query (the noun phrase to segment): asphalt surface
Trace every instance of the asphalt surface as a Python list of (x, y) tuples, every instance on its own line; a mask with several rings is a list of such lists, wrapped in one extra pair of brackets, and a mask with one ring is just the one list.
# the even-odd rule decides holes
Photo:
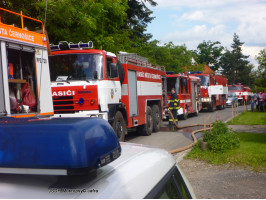
[[(126, 136), (125, 141), (127, 142), (141, 144), (162, 148), (168, 151), (175, 149), (181, 148), (194, 142), (191, 136), (191, 132), (197, 129), (203, 128), (199, 126), (195, 127), (178, 130), (177, 132), (171, 132), (166, 129), (168, 128), (161, 128), (165, 130), (154, 133), (150, 136), (141, 136), (135, 131), (131, 132)], [(191, 116), (186, 120), (179, 120), (178, 125), (183, 126), (194, 124), (203, 124), (205, 120), (207, 125), (217, 120), (215, 119), (226, 121), (232, 118), (232, 108), (227, 108), (223, 110), (217, 110), (213, 112), (203, 111), (202, 110), (198, 116)], [(238, 106), (238, 112), (241, 113), (247, 109), (243, 106)], [(167, 127), (168, 121), (163, 121), (163, 127)], [(202, 132), (195, 135), (198, 138), (202, 136)], [(236, 108), (234, 114), (236, 114), (237, 110)], [(250, 109), (250, 104), (247, 108)]]

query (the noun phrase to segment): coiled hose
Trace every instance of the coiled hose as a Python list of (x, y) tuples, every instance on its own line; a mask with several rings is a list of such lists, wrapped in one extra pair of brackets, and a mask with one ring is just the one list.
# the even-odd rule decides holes
[[(188, 149), (194, 146), (197, 142), (197, 138), (195, 136), (196, 133), (201, 132), (206, 130), (210, 130), (214, 127), (210, 127), (212, 125), (206, 125), (209, 126), (209, 128), (205, 128), (193, 131), (192, 133), (193, 143), (191, 143), (191, 144), (181, 148), (171, 150), (170, 153), (172, 154), (180, 152)], [(174, 123), (178, 130), (179, 129), (185, 128), (189, 127), (200, 126), (206, 126), (203, 124), (195, 124), (184, 126), (179, 126), (177, 125), (175, 120), (174, 119), (172, 112), (168, 109), (169, 112), (172, 119), (173, 119)]]

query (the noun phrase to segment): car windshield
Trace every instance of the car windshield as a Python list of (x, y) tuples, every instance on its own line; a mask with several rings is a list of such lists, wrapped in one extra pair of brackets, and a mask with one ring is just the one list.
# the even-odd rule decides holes
[(230, 93), (229, 92), (228, 97), (235, 97), (236, 96), (235, 93)]
[(179, 77), (168, 77), (167, 80), (167, 93), (170, 94), (171, 94), (171, 89), (174, 88), (175, 88), (177, 94), (179, 94)]
[(209, 86), (210, 84), (210, 80), (209, 76), (205, 76), (195, 75), (201, 79), (201, 86)]
[(230, 86), (229, 85), (228, 90), (242, 90), (242, 86)]
[(65, 54), (63, 55), (57, 55), (49, 56), (49, 62), (51, 78), (52, 81), (71, 80), (81, 80), (98, 79), (102, 79), (103, 73), (103, 56), (98, 54)]

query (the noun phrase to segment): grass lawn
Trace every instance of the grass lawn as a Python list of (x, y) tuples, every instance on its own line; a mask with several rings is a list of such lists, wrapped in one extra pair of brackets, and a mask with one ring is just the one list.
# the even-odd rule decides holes
[(246, 111), (240, 114), (232, 120), (231, 120), (226, 124), (233, 125), (266, 125), (266, 112), (254, 112)]
[(221, 164), (232, 164), (245, 167), (251, 167), (254, 171), (261, 172), (266, 172), (266, 134), (246, 133), (237, 133), (240, 139), (240, 148), (228, 151), (224, 153), (213, 153), (209, 151), (202, 151), (199, 145), (195, 145), (191, 152), (187, 154), (185, 158), (193, 159), (197, 159), (204, 160), (210, 163), (218, 165)]

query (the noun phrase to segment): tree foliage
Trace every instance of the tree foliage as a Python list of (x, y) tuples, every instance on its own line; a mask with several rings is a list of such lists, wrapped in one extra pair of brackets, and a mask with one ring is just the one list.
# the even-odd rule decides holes
[(130, 38), (134, 41), (134, 46), (141, 46), (142, 43), (146, 43), (151, 39), (152, 35), (149, 33), (145, 33), (148, 24), (155, 18), (151, 16), (153, 12), (146, 6), (145, 2), (147, 2), (152, 6), (156, 6), (157, 4), (155, 1), (151, 0), (144, 0), (140, 1), (136, 0), (128, 0), (128, 4), (129, 8), (126, 12), (127, 12), (128, 21), (127, 22), (127, 26), (129, 26), (129, 29), (132, 30), (132, 35), (130, 35)]
[(241, 42), (238, 35), (234, 34), (233, 38), (233, 42), (231, 46), (232, 50), (231, 51), (227, 49), (226, 50), (224, 54), (222, 55), (220, 63), (222, 69), (222, 73), (227, 76), (229, 84), (236, 83), (241, 83), (245, 85), (250, 85), (251, 82), (250, 75), (253, 66), (249, 65), (249, 61), (246, 59), (250, 56), (247, 56), (243, 55), (242, 50), (242, 46), (245, 42)]
[(259, 89), (257, 90), (264, 89), (266, 92), (265, 87), (266, 89), (266, 49), (264, 49), (259, 52), (258, 56), (255, 57), (256, 61), (257, 59), (258, 65), (259, 63), (258, 70), (256, 72), (256, 76), (255, 74), (256, 80), (256, 85)]
[(213, 42), (209, 41), (206, 42), (205, 40), (197, 46), (197, 50), (195, 52), (197, 56), (197, 62), (201, 64), (205, 64), (209, 66), (211, 69), (215, 71), (218, 70), (219, 66), (220, 59), (222, 55), (222, 50), (223, 52), (224, 47), (220, 45), (221, 43), (217, 41)]
[(183, 72), (185, 66), (190, 66), (192, 65), (192, 61), (193, 55), (191, 51), (187, 49), (188, 48), (184, 45), (179, 46), (175, 45), (171, 42), (165, 44), (161, 46), (160, 47), (159, 42), (158, 40), (154, 40), (144, 45), (140, 48), (136, 49), (140, 55), (142, 55), (146, 57), (148, 57), (150, 62), (165, 67), (167, 71), (173, 71), (177, 73), (179, 72)]

